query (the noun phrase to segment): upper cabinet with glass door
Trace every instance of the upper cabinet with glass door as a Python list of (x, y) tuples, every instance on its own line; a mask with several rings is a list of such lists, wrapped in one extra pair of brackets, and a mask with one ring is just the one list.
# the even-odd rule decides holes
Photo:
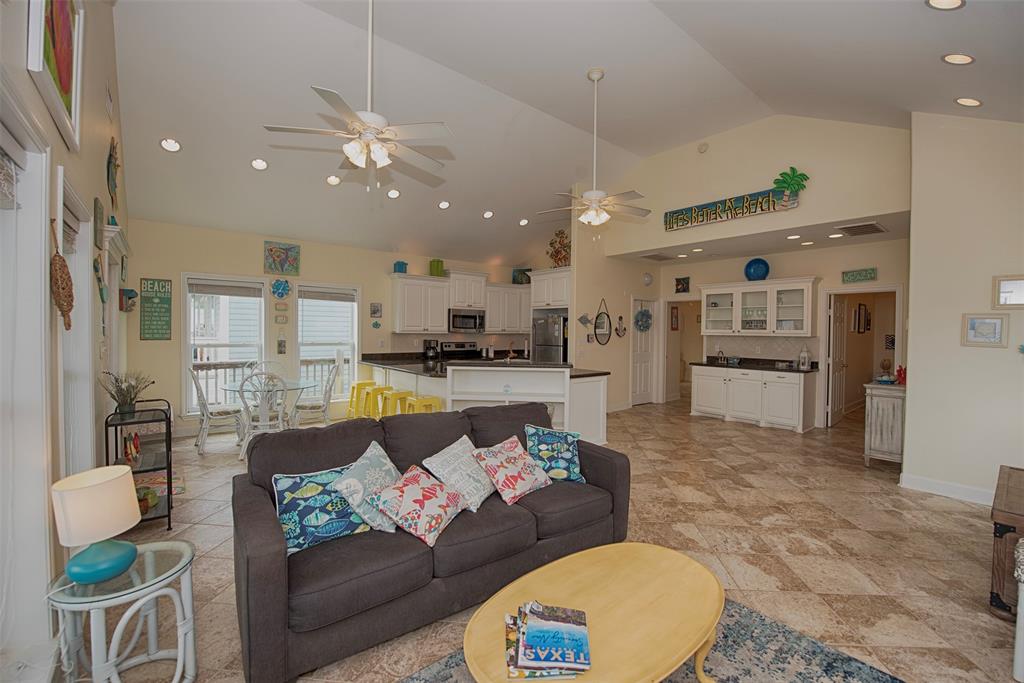
[(812, 311), (813, 289), (816, 278), (804, 277), (753, 282), (721, 284), (702, 288), (703, 309), (702, 333), (706, 335), (773, 336), (807, 337), (812, 335)]

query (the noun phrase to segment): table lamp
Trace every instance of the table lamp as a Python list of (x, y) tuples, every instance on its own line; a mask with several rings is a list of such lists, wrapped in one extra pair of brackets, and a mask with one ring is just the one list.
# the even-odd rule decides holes
[(124, 464), (93, 469), (67, 477), (51, 485), (51, 495), (59, 541), (65, 547), (88, 546), (68, 559), (66, 574), (71, 581), (81, 584), (94, 584), (111, 579), (126, 571), (136, 559), (137, 549), (133, 543), (110, 539), (136, 525), (141, 519), (131, 468)]

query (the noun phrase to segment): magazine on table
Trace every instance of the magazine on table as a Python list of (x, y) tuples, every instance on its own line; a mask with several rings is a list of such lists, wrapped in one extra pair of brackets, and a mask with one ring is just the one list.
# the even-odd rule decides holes
[(523, 669), (516, 667), (516, 660), (519, 638), (519, 624), (518, 617), (514, 615), (505, 615), (505, 629), (506, 661), (509, 680), (541, 679), (546, 680), (564, 680), (576, 678), (577, 672), (557, 668), (537, 669)]
[(557, 669), (580, 672), (588, 670), (591, 664), (586, 616), (582, 610), (544, 605), (534, 600), (521, 606), (518, 613), (519, 625), (515, 666), (519, 669)]

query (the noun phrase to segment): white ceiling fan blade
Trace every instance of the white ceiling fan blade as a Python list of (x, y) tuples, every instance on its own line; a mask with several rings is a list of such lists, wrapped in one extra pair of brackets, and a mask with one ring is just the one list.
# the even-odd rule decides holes
[(641, 217), (647, 217), (651, 212), (651, 210), (643, 208), (620, 204), (616, 204), (608, 204), (603, 206), (607, 211), (615, 213), (621, 213)]
[(411, 140), (419, 140), (452, 137), (452, 132), (444, 122), (424, 122), (418, 123), (390, 125), (383, 131), (383, 137), (406, 141)]
[(557, 212), (562, 211), (571, 210), (574, 208), (571, 206), (569, 207), (564, 207), (553, 209), (540, 211), (536, 213), (539, 215), (542, 214)]
[(560, 196), (572, 198), (574, 200), (578, 201), (582, 201), (582, 198), (573, 194), (569, 193), (559, 192), (561, 193), (555, 193), (554, 192), (555, 196)]
[(350, 127), (355, 123), (362, 125), (362, 121), (358, 116), (336, 91), (316, 86), (310, 86)]
[(631, 201), (645, 198), (641, 193), (631, 190), (607, 196), (607, 199), (614, 200), (617, 202)]
[(391, 140), (387, 144), (389, 147), (394, 146), (396, 156), (400, 159), (426, 171), (436, 170), (445, 167), (443, 163), (396, 141)]
[(355, 135), (335, 130), (288, 126), (274, 125), (264, 125), (265, 129), (272, 132), (301, 133), (323, 135), (337, 137), (352, 138), (356, 137)]

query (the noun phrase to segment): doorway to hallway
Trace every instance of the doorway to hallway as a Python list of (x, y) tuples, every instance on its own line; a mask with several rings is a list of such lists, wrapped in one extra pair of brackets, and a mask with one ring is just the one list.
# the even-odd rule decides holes
[(691, 387), (692, 371), (690, 363), (703, 360), (704, 355), (703, 342), (699, 324), (700, 306), (699, 301), (670, 301), (665, 304), (664, 317), (666, 321), (664, 371), (665, 401), (681, 400), (689, 404)]

